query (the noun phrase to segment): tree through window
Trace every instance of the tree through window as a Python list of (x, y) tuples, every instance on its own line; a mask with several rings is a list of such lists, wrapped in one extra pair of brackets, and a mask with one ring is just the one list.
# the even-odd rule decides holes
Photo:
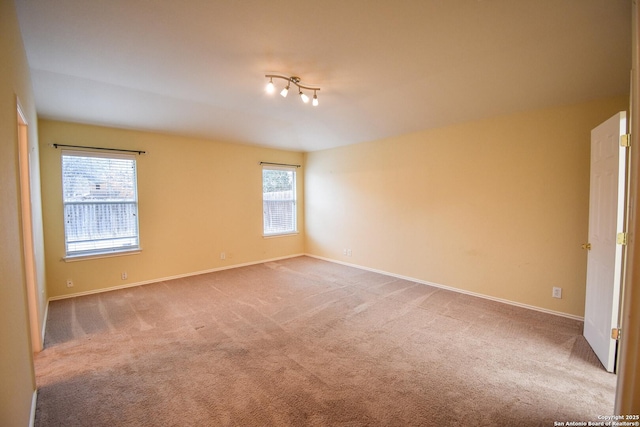
[(62, 151), (62, 174), (66, 256), (92, 255), (134, 250), (139, 249), (136, 161), (134, 156), (111, 154), (107, 155), (84, 152)]
[(288, 234), (297, 232), (296, 204), (296, 168), (284, 167), (264, 166), (263, 171), (263, 231), (264, 235), (269, 235)]

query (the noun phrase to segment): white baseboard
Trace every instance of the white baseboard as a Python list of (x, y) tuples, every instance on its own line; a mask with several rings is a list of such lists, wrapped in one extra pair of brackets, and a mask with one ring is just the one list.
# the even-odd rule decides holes
[(225, 266), (211, 269), (188, 273), (154, 279), (138, 282), (93, 290), (58, 296), (50, 297), (47, 301), (52, 301), (65, 299), (95, 294), (117, 290), (140, 286), (148, 284), (171, 280), (204, 274), (231, 269), (270, 262), (302, 256), (305, 254), (294, 254), (280, 257)]
[(29, 427), (34, 427), (35, 423), (36, 406), (37, 402), (37, 395), (38, 391), (36, 388), (33, 393), (32, 398), (30, 414)]
[(451, 291), (464, 294), (489, 300), (523, 308), (563, 317), (584, 322), (584, 317), (574, 315), (562, 312), (560, 312), (505, 299), (495, 297), (488, 295), (465, 290), (419, 279), (401, 275), (381, 270), (371, 268), (324, 257), (311, 254), (304, 254), (307, 256), (330, 262), (344, 265), (360, 269), (390, 276), (423, 284)]
[(468, 295), (485, 299), (510, 305), (580, 321), (584, 321), (583, 317), (547, 309), (487, 295), (423, 280), (386, 271), (372, 268), (316, 255), (306, 253), (304, 254), (296, 254), (280, 257), (232, 265), (194, 272), (154, 279), (128, 284), (58, 296), (49, 298), (49, 301), (59, 300), (100, 293), (116, 290), (140, 286), (148, 284), (204, 274), (225, 270), (259, 264), (302, 256), (307, 256), (360, 269), (390, 276)]

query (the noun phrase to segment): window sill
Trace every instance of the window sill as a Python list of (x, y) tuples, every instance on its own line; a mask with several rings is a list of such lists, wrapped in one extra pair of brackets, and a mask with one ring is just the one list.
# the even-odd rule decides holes
[(88, 260), (103, 258), (107, 258), (123, 256), (134, 255), (141, 253), (141, 249), (137, 248), (137, 249), (121, 251), (104, 253), (83, 255), (67, 256), (63, 257), (61, 261), (68, 262), (72, 262)]
[(266, 234), (268, 235), (263, 234), (263, 238), (266, 239), (281, 237), (292, 236), (298, 235), (300, 233), (296, 231), (292, 232), (291, 232), (272, 234)]

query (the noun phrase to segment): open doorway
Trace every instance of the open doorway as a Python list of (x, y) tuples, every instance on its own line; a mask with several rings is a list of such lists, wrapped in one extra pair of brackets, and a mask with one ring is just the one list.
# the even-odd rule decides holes
[(18, 155), (19, 159), (21, 217), (22, 227), (25, 275), (29, 314), (29, 319), (32, 348), (34, 352), (38, 352), (42, 350), (43, 343), (39, 330), (37, 285), (36, 280), (35, 248), (33, 234), (33, 224), (32, 219), (30, 153), (29, 149), (28, 130), (28, 124), (19, 102), (17, 102)]

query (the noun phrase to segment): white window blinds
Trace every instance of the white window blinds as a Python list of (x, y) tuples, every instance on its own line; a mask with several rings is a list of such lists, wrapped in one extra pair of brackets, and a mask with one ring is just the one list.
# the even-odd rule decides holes
[(288, 234), (297, 232), (296, 203), (296, 171), (294, 168), (282, 167), (263, 166), (263, 231), (264, 235), (269, 235)]
[(66, 255), (73, 256), (111, 253), (139, 249), (136, 161), (134, 156), (82, 152), (62, 151), (62, 170)]

